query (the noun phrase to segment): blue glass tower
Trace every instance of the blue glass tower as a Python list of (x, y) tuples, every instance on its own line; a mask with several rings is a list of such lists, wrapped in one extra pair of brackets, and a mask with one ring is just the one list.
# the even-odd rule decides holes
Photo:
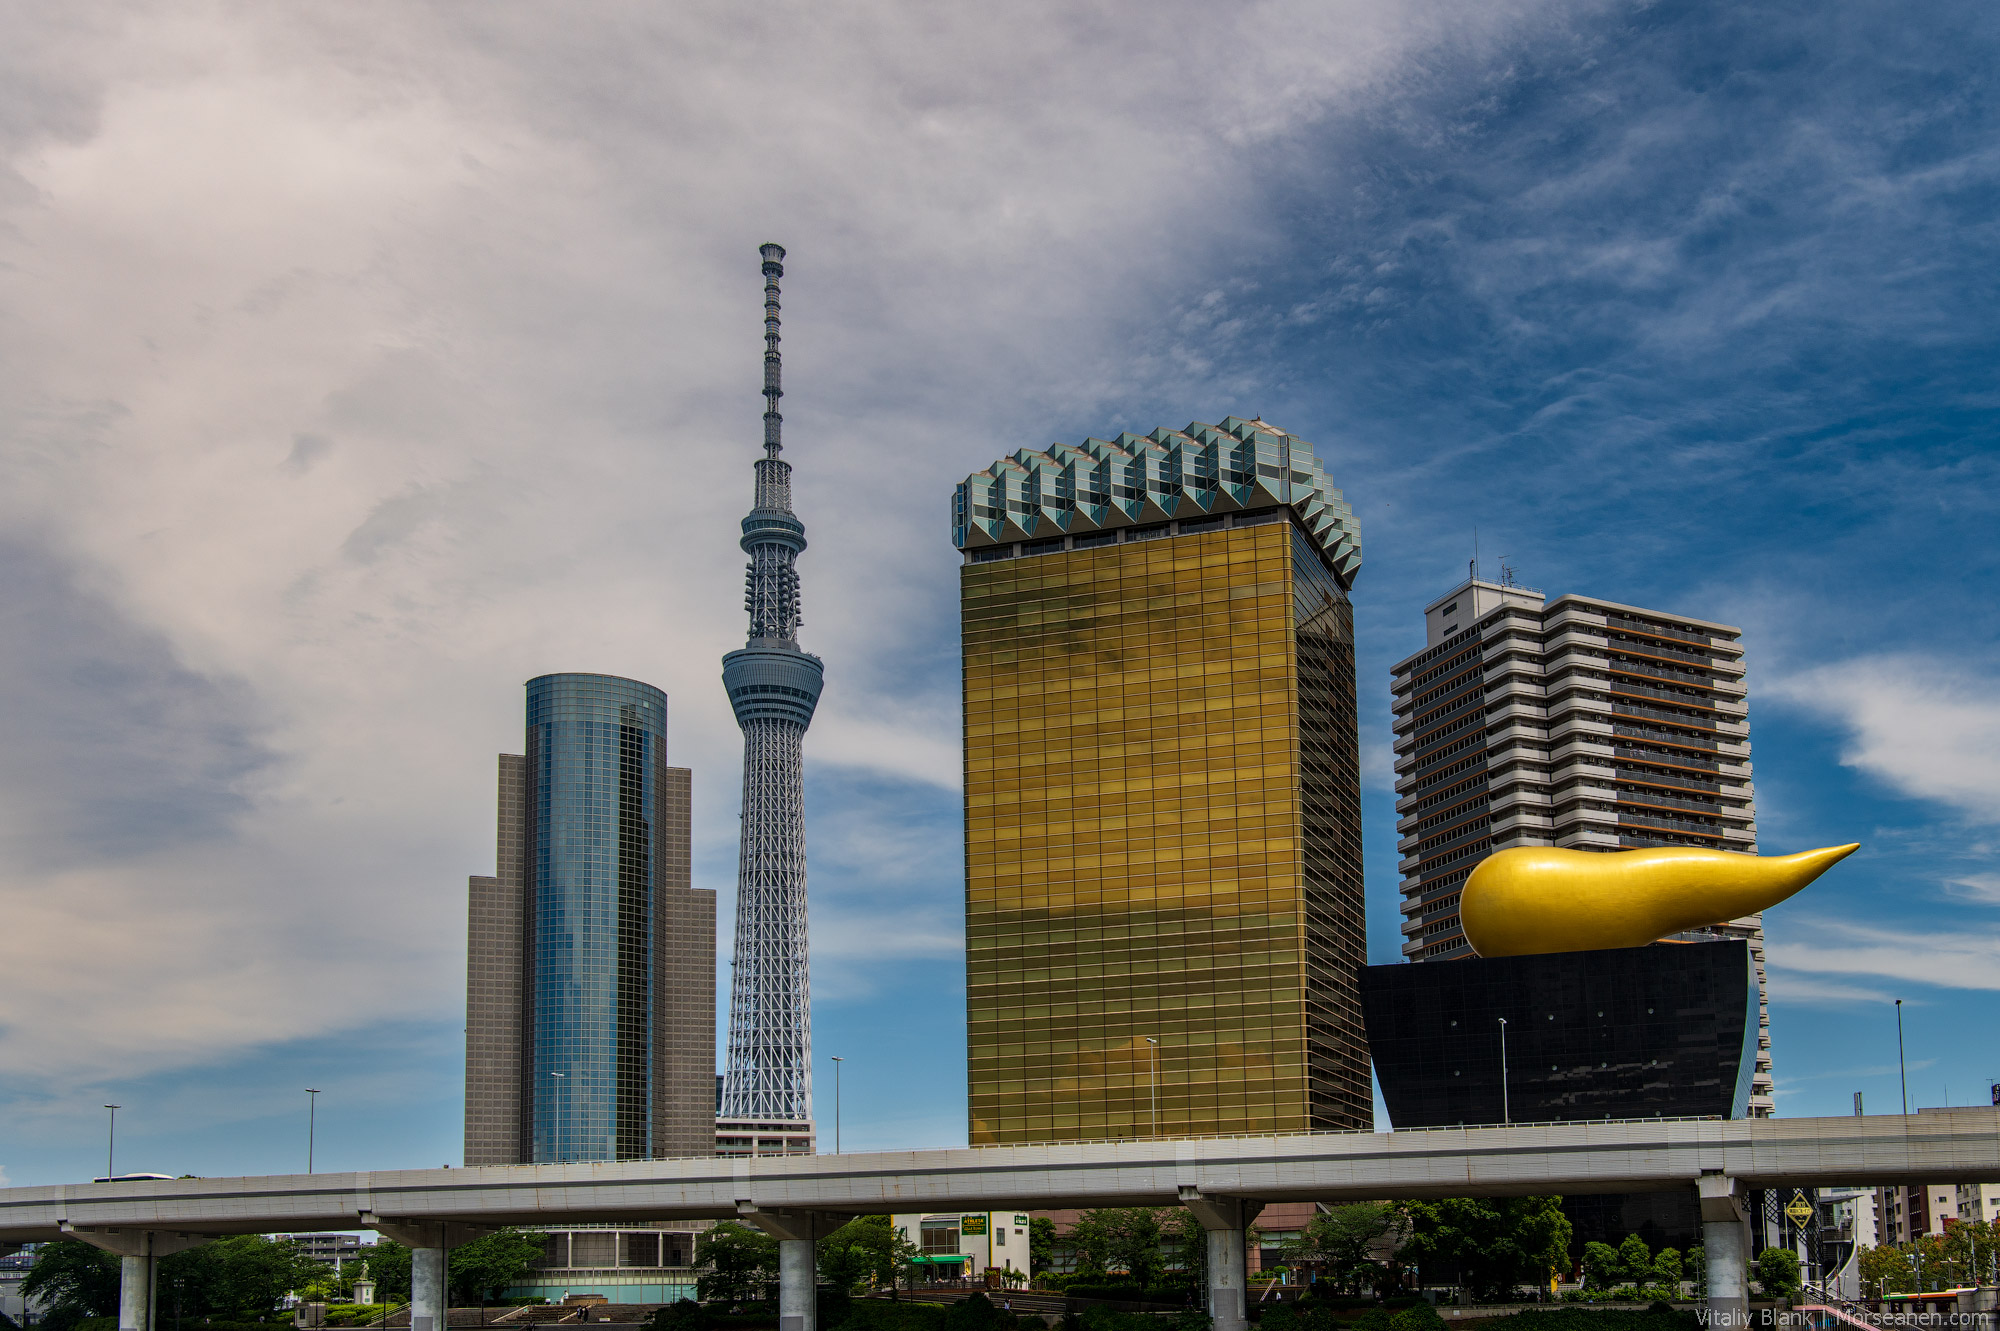
[(614, 676), (564, 673), (538, 677), (527, 684), (526, 753), (499, 755), (496, 873), (469, 879), (465, 1118), (466, 1164), (496, 1164), (705, 1156), (714, 1153), (715, 895), (690, 882), (691, 772), (667, 765), (667, 695), (650, 685)]
[(530, 922), (532, 1158), (535, 1162), (648, 1158), (652, 1154), (649, 1127), (652, 1055), (651, 952), (658, 782), (666, 751), (667, 696), (651, 685), (611, 676), (558, 673), (529, 681), (527, 702), (528, 858), (534, 908)]

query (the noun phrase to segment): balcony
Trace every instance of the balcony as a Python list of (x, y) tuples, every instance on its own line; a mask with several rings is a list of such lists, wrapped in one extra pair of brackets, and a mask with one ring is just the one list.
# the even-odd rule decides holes
[[(1712, 760), (1681, 752), (1661, 753), (1614, 743), (1611, 749), (1615, 758), (1638, 762), (1652, 762), (1710, 772), (1720, 772), (1721, 764)], [(1674, 742), (1685, 744), (1694, 744), (1699, 748), (1713, 749), (1712, 744), (1682, 738)]]
[(1639, 675), (1704, 689), (1714, 688), (1715, 681), (1707, 676), (1669, 668), (1649, 665), (1642, 662), (1621, 659), (1609, 662), (1607, 668), (1615, 674)]
[(1697, 695), (1648, 684), (1639, 683), (1629, 678), (1615, 678), (1604, 686), (1615, 697), (1637, 697), (1684, 706), (1709, 710), (1713, 708), (1712, 695), (1705, 693)]
[(1720, 781), (1705, 781), (1692, 778), (1670, 776), (1650, 771), (1642, 771), (1620, 767), (1613, 773), (1617, 779), (1630, 782), (1676, 789), (1721, 794), (1722, 787)]
[[(1619, 699), (1612, 703), (1614, 721), (1620, 717), (1660, 721), (1702, 730), (1712, 731), (1716, 729), (1716, 722), (1705, 717), (1693, 716), (1646, 706), (1636, 702)], [(1683, 739), (1675, 739), (1671, 742), (1687, 742)], [(1618, 730), (1614, 723), (1614, 734)]]
[(1663, 815), (1643, 814), (1621, 809), (1616, 816), (1620, 827), (1646, 828), (1701, 836), (1707, 838), (1720, 839), (1721, 829), (1713, 824)]
[(1651, 792), (1635, 792), (1622, 790), (1616, 795), (1621, 805), (1621, 817), (1628, 806), (1657, 807), (1701, 814), (1718, 819), (1734, 817), (1734, 810), (1726, 810), (1714, 803), (1676, 798)]
[(1607, 612), (1605, 618), (1606, 627), (1640, 635), (1705, 646), (1715, 645), (1715, 639), (1707, 635), (1653, 625)]

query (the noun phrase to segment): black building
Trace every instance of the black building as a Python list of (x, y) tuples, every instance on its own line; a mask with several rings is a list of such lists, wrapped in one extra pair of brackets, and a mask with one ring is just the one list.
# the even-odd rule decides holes
[(1746, 1114), (1755, 1064), (1760, 995), (1747, 942), (1731, 940), (1625, 949), (1365, 967), (1361, 973), (1361, 995), (1375, 1070), (1392, 1123), (1396, 1129), (1457, 1125), (1658, 1117), (1742, 1117)]

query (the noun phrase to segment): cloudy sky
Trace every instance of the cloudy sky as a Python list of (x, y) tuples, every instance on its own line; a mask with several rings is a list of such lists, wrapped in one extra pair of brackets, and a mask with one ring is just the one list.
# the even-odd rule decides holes
[(1905, 1004), (1913, 1103), (1981, 1102), (2000, 1071), (2000, 614), (1994, 598), (2000, 409), (2000, 19), (1987, 4), (1347, 0), (1203, 4), (217, 4), (0, 5), (0, 1172), (16, 1183), (71, 1180), (103, 1168), (105, 1102), (121, 1103), (119, 1168), (219, 1174), (301, 1168), (307, 1085), (319, 1087), (321, 1167), (431, 1165), (459, 1159), (464, 876), (492, 871), (493, 754), (519, 749), (523, 680), (554, 669), (631, 674), (671, 693), (673, 758), (696, 769), (697, 879), (729, 896), (740, 757), (717, 667), (743, 632), (736, 532), (759, 436), (760, 240), (786, 244), (787, 439), (808, 531), (806, 644), (828, 661), (828, 696), (808, 742), (818, 1052), (845, 1056), (847, 1147), (964, 1140), (953, 482), (1013, 448), (1258, 412), (1315, 443), (1361, 515), (1367, 555), (1358, 589), (1373, 939), (1380, 961), (1396, 956), (1386, 666), (1421, 642), (1420, 605), (1462, 575), (1474, 541), (1529, 582), (1742, 624), (1750, 657), (1761, 837), (1774, 853), (1858, 839), (1865, 850), (1769, 920), (1781, 1113), (1896, 1104), (1895, 997)]

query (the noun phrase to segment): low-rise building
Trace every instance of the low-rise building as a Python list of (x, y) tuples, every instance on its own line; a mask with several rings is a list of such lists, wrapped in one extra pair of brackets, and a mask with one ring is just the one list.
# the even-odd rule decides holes
[(656, 1304), (696, 1298), (697, 1275), (693, 1256), (697, 1235), (711, 1227), (711, 1221), (676, 1221), (642, 1225), (591, 1225), (545, 1230), (544, 1254), (532, 1264), (530, 1271), (504, 1291), (508, 1298), (541, 1298), (552, 1304), (579, 1296), (598, 1296), (613, 1304)]
[(291, 1241), (313, 1260), (340, 1268), (345, 1261), (367, 1255), (361, 1251), (364, 1246), (358, 1233), (333, 1232), (329, 1233), (301, 1233), (277, 1235), (273, 1237)]
[(891, 1221), (900, 1235), (918, 1247), (916, 1261), (938, 1279), (981, 1279), (989, 1268), (1018, 1273), (1025, 1279), (1031, 1272), (1029, 1237), (1031, 1212), (995, 1211), (967, 1213), (895, 1214)]

